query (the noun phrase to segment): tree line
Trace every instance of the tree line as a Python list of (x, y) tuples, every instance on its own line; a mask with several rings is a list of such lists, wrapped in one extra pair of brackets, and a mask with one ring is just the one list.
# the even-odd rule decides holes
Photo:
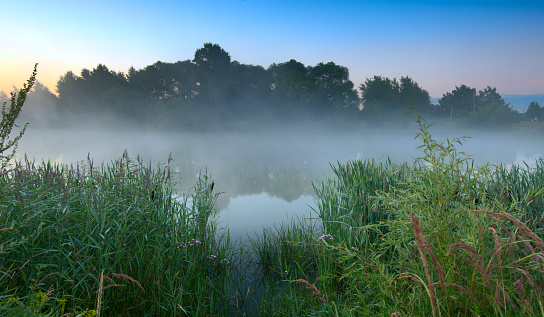
[[(461, 125), (474, 125), (490, 127), (499, 127), (519, 121), (522, 117), (505, 102), (495, 88), (488, 87), (481, 91), (462, 85), (444, 94), (437, 104), (431, 103), (429, 93), (410, 77), (402, 77), (398, 80), (380, 76), (369, 78), (356, 89), (349, 77), (348, 69), (333, 62), (307, 66), (293, 59), (283, 63), (274, 63), (267, 68), (256, 65), (247, 65), (231, 59), (231, 55), (217, 44), (206, 43), (202, 48), (195, 50), (194, 59), (169, 63), (159, 61), (141, 69), (130, 68), (127, 73), (113, 71), (101, 63), (91, 70), (83, 69), (79, 74), (69, 71), (57, 81), (56, 96), (40, 83), (35, 84), (33, 94), (41, 96), (42, 107), (70, 116), (70, 120), (61, 120), (62, 125), (72, 121), (80, 123), (91, 117), (97, 117), (113, 123), (120, 118), (138, 125), (185, 130), (208, 130), (219, 125), (233, 125), (243, 123), (326, 121), (381, 123), (414, 119), (403, 114), (410, 112), (409, 105), (420, 115), (437, 120), (454, 121)], [(536, 103), (531, 110), (531, 114), (541, 118), (541, 107)], [(47, 120), (47, 115), (40, 114), (41, 120)]]

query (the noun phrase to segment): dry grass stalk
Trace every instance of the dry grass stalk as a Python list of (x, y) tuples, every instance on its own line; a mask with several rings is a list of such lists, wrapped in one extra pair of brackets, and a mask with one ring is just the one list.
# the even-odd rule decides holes
[[(460, 285), (452, 283), (445, 283), (445, 286), (450, 286), (455, 288), (469, 296), (473, 301), (477, 301), (476, 297), (475, 297), (473, 292)], [(435, 283), (435, 285), (438, 285), (438, 283)]]
[(112, 284), (110, 285), (109, 285), (103, 288), (104, 290), (109, 288), (112, 287), (126, 287), (126, 285), (122, 284)]
[[(31, 261), (29, 260), (27, 260), (22, 266), (18, 267), (8, 270), (5, 271), (5, 274), (8, 275), (12, 273), (13, 273), (18, 270), (22, 270), (26, 265), (27, 264)], [(13, 275), (11, 275), (10, 278), (13, 278)]]
[(504, 297), (510, 304), (515, 310), (517, 307), (508, 294), (505, 290), (503, 286), (497, 282), (496, 285), (495, 290), (495, 294), (494, 299), (496, 304), (498, 304), (501, 308), (505, 308), (506, 303), (501, 303), (500, 298), (500, 291), (502, 291), (502, 293), (504, 296)]
[(100, 317), (100, 312), (102, 301), (103, 290), (104, 274), (104, 268), (101, 272), (101, 276), (100, 277), (98, 294), (97, 299), (96, 309), (95, 309), (97, 317)]
[(142, 292), (146, 292), (145, 291), (141, 285), (138, 281), (129, 276), (124, 274), (120, 274), (112, 273), (113, 276), (118, 278), (122, 278), (125, 281), (129, 282), (133, 285), (135, 285), (139, 287), (142, 291)]
[[(455, 248), (459, 248), (464, 249), (468, 251), (477, 259), (478, 263), (477, 263), (472, 259), (469, 256), (465, 257), (480, 273), (486, 280), (489, 283), (491, 283), (491, 278), (489, 274), (485, 268), (482, 256), (471, 246), (465, 243), (457, 243), (450, 245), (450, 246), (446, 254), (447, 255), (449, 255)], [(493, 284), (487, 284), (490, 288)]]
[[(428, 264), (426, 260), (425, 255), (423, 248), (424, 244), (424, 239), (421, 226), (416, 216), (410, 213), (411, 217), (411, 221), (420, 256), (423, 263), (425, 273), (427, 278), (429, 290), (429, 297), (431, 302), (431, 306), (433, 314), (433, 316), (436, 316), (434, 289), (432, 281), (430, 275)], [(444, 284), (442, 279), (441, 284), (445, 290)]]
[[(498, 213), (490, 211), (484, 210), (475, 210), (478, 212), (482, 212), (492, 216), (495, 219), (505, 228), (504, 224), (496, 219), (499, 218), (506, 219), (516, 226), (521, 232), (523, 237), (528, 238), (532, 242), (539, 248), (541, 252), (544, 252), (544, 240), (536, 234), (522, 222), (518, 219), (506, 213)], [(537, 265), (542, 268), (544, 265), (544, 257), (540, 254), (536, 253), (534, 249), (531, 245), (528, 240), (522, 240), (521, 242), (529, 252), (529, 254), (525, 253), (527, 255), (531, 255)], [(513, 242), (517, 241), (516, 240), (507, 229), (508, 234), (512, 237), (509, 239)]]
[(322, 254), (318, 254), (321, 256), (331, 259), (331, 260), (341, 271), (345, 273), (345, 269), (341, 266), (339, 262), (337, 261), (332, 257), (328, 255)]
[(20, 166), (17, 166), (14, 168), (8, 170), (0, 174), (0, 177), (7, 174), (11, 172), (19, 169), (25, 166), (21, 165), (18, 165)]
[(48, 278), (49, 277), (60, 273), (56, 272), (52, 272), (54, 273), (50, 273), (46, 275), (46, 276), (39, 280), (37, 284), (41, 283), (42, 282)]
[(518, 298), (520, 299), (521, 305), (522, 305), (530, 310), (533, 315), (534, 311), (528, 300), (525, 298), (526, 294), (525, 288), (523, 282), (523, 277), (519, 277), (521, 278), (519, 279), (512, 284), (517, 287), (516, 288), (518, 292)]
[(535, 291), (536, 294), (538, 298), (539, 304), (542, 302), (542, 289), (543, 287), (541, 283), (537, 283), (534, 279), (529, 273), (524, 270), (518, 268), (517, 271), (521, 273), (528, 281), (531, 286)]
[(314, 295), (320, 300), (326, 303), (328, 303), (328, 298), (321, 293), (318, 289), (315, 284), (310, 284), (307, 280), (303, 279), (299, 279), (291, 281), (292, 284), (293, 282), (303, 284), (307, 286), (306, 288), (312, 290), (312, 294)]
[(497, 231), (492, 227), (487, 228), (492, 232), (494, 239), (494, 244), (497, 257), (497, 260), (500, 267), (501, 273), (502, 271), (502, 255), (500, 245), (500, 240)]
[(543, 253), (544, 251), (544, 240), (536, 234), (521, 221), (509, 214), (505, 213), (498, 213), (490, 211), (484, 210), (474, 210), (477, 212), (481, 212), (500, 218), (505, 219), (509, 221), (517, 227), (523, 234), (534, 242)]

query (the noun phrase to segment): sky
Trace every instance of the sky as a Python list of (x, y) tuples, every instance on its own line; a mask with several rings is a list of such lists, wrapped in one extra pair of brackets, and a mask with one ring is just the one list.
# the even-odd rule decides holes
[(119, 0), (72, 1), (64, 0), (0, 0), (0, 89), (9, 93), (14, 85), (19, 89), (31, 74), (34, 64), (38, 63), (38, 80), (55, 93), (57, 80), (69, 70), (79, 75), (83, 68), (91, 69), (102, 63), (112, 70), (126, 72), (132, 66), (139, 69), (158, 61), (173, 62), (194, 58), (194, 52), (208, 42), (218, 44), (240, 63), (266, 66), (294, 59), (308, 66), (331, 61), (349, 69), (351, 79), (358, 88), (366, 79), (378, 75), (391, 78), (411, 77), (435, 99), (463, 84), (482, 90), (488, 86), (495, 87), (500, 94), (544, 94), (544, 1), (459, 0), (455, 1), (357, 1), (283, 0), (267, 1), (245, 0), (155, 0), (151, 1)]

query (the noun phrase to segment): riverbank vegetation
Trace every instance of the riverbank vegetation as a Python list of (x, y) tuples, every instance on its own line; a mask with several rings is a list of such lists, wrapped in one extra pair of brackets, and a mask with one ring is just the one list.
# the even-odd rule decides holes
[(429, 316), (478, 316), (489, 315), (512, 316), (530, 316), (543, 314), (543, 259), (544, 161), (540, 160), (533, 166), (475, 166), (470, 158), (457, 150), (463, 138), (440, 142), (433, 139), (422, 121), (417, 137), (422, 143), (422, 155), (415, 165), (353, 161), (333, 166), (336, 177), (315, 185), (318, 201), (318, 214), (322, 224), (322, 231), (309, 234), (304, 222), (281, 228), (274, 233), (274, 237), (259, 245), (261, 264), (279, 277), (286, 274), (279, 284), (286, 288), (278, 300), (264, 303), (263, 311), (292, 315), (350, 316), (354, 315)]
[[(127, 153), (114, 162), (96, 164), (92, 159), (68, 165), (5, 160), (14, 157), (4, 155), (0, 172), (0, 314), (4, 316), (306, 316), (353, 316), (357, 315), (418, 316), (531, 316), (544, 314), (544, 160), (539, 159), (534, 166), (509, 166), (477, 165), (460, 150), (464, 138), (440, 141), (433, 139), (424, 121), (416, 115), (421, 154), (414, 163), (397, 164), (390, 161), (356, 160), (331, 165), (336, 177), (313, 183), (317, 197), (316, 217), (266, 229), (246, 246), (230, 242), (228, 232), (219, 232), (213, 217), (215, 200), (214, 183), (202, 174), (189, 197), (175, 192), (175, 177), (168, 164), (154, 167), (138, 158), (132, 160)], [(2, 127), (10, 130), (21, 109), (12, 106), (23, 98), (11, 101), (12, 113), (3, 111)], [(15, 151), (17, 144), (8, 134), (2, 134), (2, 144), (13, 144), (0, 152)], [(34, 83), (32, 76), (26, 90)]]

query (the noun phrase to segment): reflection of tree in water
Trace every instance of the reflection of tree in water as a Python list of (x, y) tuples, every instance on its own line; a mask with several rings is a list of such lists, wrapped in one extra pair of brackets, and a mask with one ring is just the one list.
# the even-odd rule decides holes
[(194, 159), (197, 157), (188, 151), (174, 155), (174, 169), (182, 179), (180, 186), (181, 191), (189, 191), (199, 172), (208, 172), (215, 183), (214, 192), (221, 193), (217, 201), (216, 210), (220, 211), (228, 206), (231, 198), (246, 195), (256, 195), (265, 193), (272, 197), (283, 199), (288, 202), (292, 202), (304, 195), (315, 195), (310, 182), (319, 176), (323, 171), (311, 166), (298, 155), (294, 154), (262, 152), (257, 155), (241, 155), (234, 159), (229, 159), (213, 161), (207, 161), (210, 165), (204, 166), (202, 161)]

